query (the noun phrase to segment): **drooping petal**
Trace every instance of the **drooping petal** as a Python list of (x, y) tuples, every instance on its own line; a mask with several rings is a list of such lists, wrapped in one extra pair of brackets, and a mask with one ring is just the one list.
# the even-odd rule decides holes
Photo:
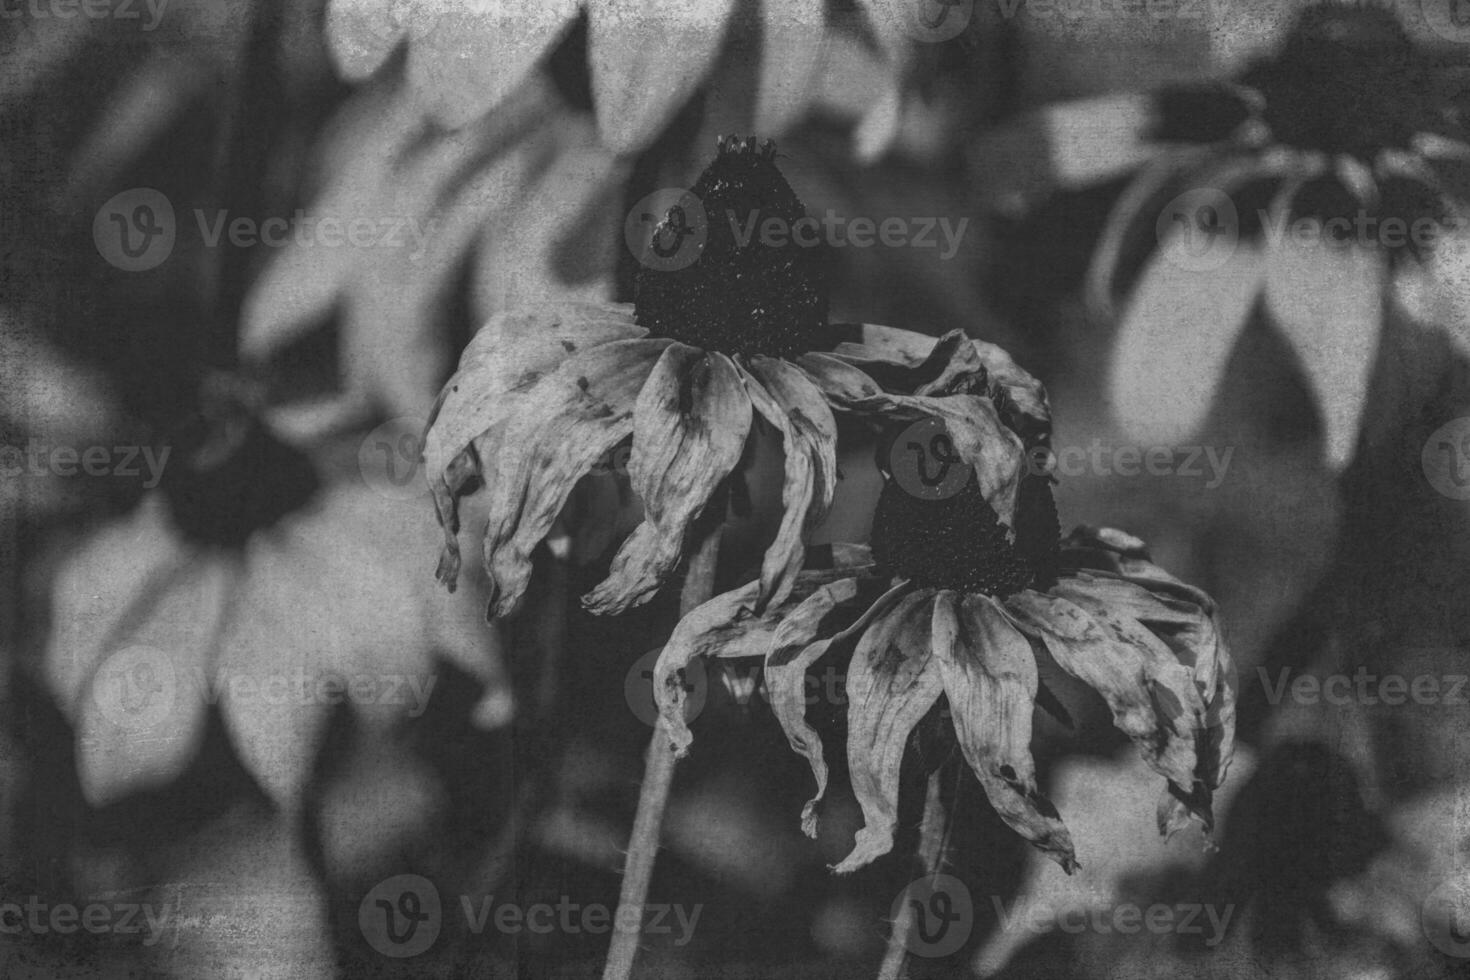
[(1170, 594), (1192, 602), (1204, 611), (1214, 613), (1215, 602), (1203, 591), (1184, 582), (1152, 562), (1144, 542), (1139, 538), (1114, 528), (1096, 528), (1083, 525), (1075, 528), (1060, 544), (1059, 565), (1062, 570), (1091, 569), (1115, 573), (1154, 592)]
[(886, 615), (872, 623), (856, 646), (847, 675), (848, 717), (848, 758), (852, 786), (866, 823), (857, 834), (853, 850), (833, 870), (838, 873), (853, 872), (892, 850), (897, 813), (901, 766), (911, 732), (944, 691), (931, 646), (934, 589), (905, 593)]
[(1355, 456), (1383, 321), (1387, 259), (1384, 251), (1372, 244), (1353, 241), (1333, 242), (1324, 232), (1324, 241), (1312, 248), (1286, 240), (1269, 249), (1265, 292), (1269, 311), (1301, 363), (1322, 414), (1326, 435), (1328, 464), (1340, 472)]
[(671, 341), (655, 339), (613, 341), (572, 355), (538, 383), (507, 423), (500, 458), (493, 463), (497, 475), (489, 487), (489, 514), (483, 551), (492, 586), (491, 615), (506, 616), (518, 609), (531, 573), (531, 553), (549, 531), (577, 481), (609, 450), (633, 432), (635, 407), (648, 376)]
[(685, 689), (675, 676), (696, 657), (745, 657), (764, 656), (785, 609), (775, 604), (768, 606), (763, 614), (756, 611), (760, 590), (760, 582), (751, 582), (739, 588), (716, 596), (697, 607), (682, 618), (661, 651), (653, 670), (653, 693), (666, 731), (679, 757), (686, 755), (693, 738), (684, 720)]
[(992, 597), (943, 591), (936, 598), (933, 617), (933, 643), (935, 658), (961, 749), (997, 814), (1014, 830), (1061, 865), (1069, 874), (1078, 867), (1070, 835), (1052, 803), (1039, 791), (1030, 747), (1033, 707), (1038, 691), (1038, 671), (1029, 640), (1015, 629)]
[(1193, 741), (1203, 710), (1190, 670), (1179, 664), (1165, 645), (1134, 623), (1131, 629), (1122, 625), (1121, 618), (1082, 600), (1074, 589), (1069, 595), (1044, 594), (1027, 590), (1005, 599), (1004, 609), (1023, 631), (1042, 640), (1060, 668), (1097, 691), (1109, 705), (1115, 725), (1133, 740), (1147, 763), (1172, 783), (1186, 791), (1194, 784), (1197, 758)]
[(486, 114), (514, 90), (567, 32), (580, 12), (578, 0), (550, 0), (544, 3), (525, 4), (509, 0), (440, 0), (419, 10), (407, 63), (407, 75), (423, 107), (445, 126), (456, 129)]
[(766, 551), (761, 572), (761, 602), (783, 603), (794, 584), (804, 558), (804, 535), (825, 518), (832, 502), (837, 478), (837, 431), (834, 416), (819, 392), (796, 367), (783, 360), (756, 356), (749, 361), (747, 387), (754, 408), (782, 433), (785, 457), (782, 496), (783, 516), (774, 542)]
[(796, 362), (817, 385), (834, 408), (888, 423), (933, 417), (944, 422), (955, 449), (962, 460), (974, 468), (980, 490), (1003, 524), (1012, 531), (1021, 481), (1026, 472), (1025, 455), (1021, 439), (1003, 423), (988, 397), (964, 394), (941, 397), (926, 397), (888, 393), (861, 371), (827, 354), (804, 354)]
[(619, 154), (634, 154), (646, 148), (690, 98), (708, 72), (722, 45), (728, 22), (735, 6), (734, 0), (588, 0), (588, 61), (600, 136), (605, 145)]
[[(458, 546), (451, 529), (457, 525), (457, 496), (468, 475), (461, 460), (473, 441), (482, 440), (507, 420), (532, 391), (540, 379), (573, 354), (611, 341), (641, 338), (647, 331), (632, 322), (631, 307), (624, 305), (569, 304), (503, 313), (493, 317), (475, 334), (461, 355), (458, 370), (446, 383), (431, 413), (423, 451), (425, 470), (446, 533), (444, 574), (439, 577), (453, 588), (458, 566)], [(481, 461), (494, 467), (493, 445), (479, 443)]]
[[(944, 345), (961, 332), (956, 330), (938, 339), (903, 329), (873, 324), (849, 326), (859, 339), (838, 343), (831, 355), (858, 368), (881, 382), (891, 379), (893, 389), (914, 394), (944, 394), (965, 390), (959, 383), (983, 371), (991, 397), (1005, 396), (1021, 413), (1045, 428), (1050, 426), (1050, 410), (1046, 390), (1040, 381), (1018, 365), (1002, 347), (969, 337), (947, 350)], [(897, 368), (900, 373), (885, 374)]]
[(373, 74), (386, 60), (396, 46), (407, 35), (406, 26), (395, 17), (395, 4), (390, 0), (329, 0), (326, 10), (325, 37), (327, 50), (338, 70), (348, 81), (359, 81)]
[(755, 107), (755, 132), (780, 135), (800, 121), (809, 105), (813, 80), (826, 43), (825, 0), (761, 0), (760, 64)]
[[(828, 770), (820, 734), (806, 722), (806, 670), (829, 653), (837, 655), (856, 644), (872, 622), (886, 614), (908, 590), (907, 582), (896, 585), (877, 579), (844, 579), (821, 587), (797, 607), (780, 623), (771, 644), (765, 664), (765, 680), (774, 714), (794, 751), (807, 759), (816, 783), (816, 793), (803, 807), (801, 818), (804, 834), (815, 839), (817, 832), (816, 808), (824, 796), (828, 780)], [(853, 609), (863, 610), (858, 618), (835, 632), (830, 631), (849, 617)]]
[(915, 335), (927, 343), (921, 344), (900, 335), (906, 331), (861, 324), (862, 335), (879, 340), (881, 345), (845, 342), (837, 345), (830, 355), (859, 369), (887, 389), (907, 394), (941, 395), (973, 390), (965, 384), (981, 377), (982, 368), (978, 355), (963, 331), (953, 330), (936, 339)]
[(615, 614), (648, 601), (682, 559), (685, 534), (717, 488), (739, 462), (752, 421), (752, 405), (733, 363), (724, 355), (671, 342), (655, 366), (637, 401), (629, 470), (631, 484), (644, 503), (645, 519), (614, 556), (608, 577), (583, 599), (587, 609), (599, 614)]

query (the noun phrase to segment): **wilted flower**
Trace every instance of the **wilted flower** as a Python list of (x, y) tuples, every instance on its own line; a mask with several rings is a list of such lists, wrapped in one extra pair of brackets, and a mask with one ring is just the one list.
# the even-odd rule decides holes
[[(1433, 293), (1463, 294), (1470, 281), (1465, 272), (1463, 175), (1470, 153), (1458, 114), (1463, 96), (1388, 8), (1324, 3), (1307, 9), (1291, 29), (1279, 53), (1250, 67), (1233, 82), (1205, 91), (1165, 91), (1149, 101), (1149, 112), (1140, 114), (1156, 151), (1129, 182), (1108, 219), (1089, 274), (1089, 304), (1102, 319), (1122, 311), (1110, 391), (1121, 418), (1141, 440), (1187, 439), (1206, 419), (1241, 333), (1263, 308), (1299, 360), (1321, 411), (1329, 465), (1340, 469), (1354, 458), (1387, 299), (1397, 292), (1422, 308), (1434, 307)], [(1457, 332), (1457, 317), (1443, 323)]]
[[(1194, 817), (1210, 830), (1212, 791), (1220, 785), (1233, 750), (1234, 676), (1211, 598), (1153, 565), (1141, 541), (1117, 530), (1079, 528), (1061, 543), (1048, 475), (1024, 476), (1018, 511), (1008, 528), (972, 481), (947, 499), (924, 499), (888, 480), (876, 512), (871, 548), (834, 547), (832, 568), (802, 572), (786, 606), (758, 609), (754, 583), (719, 596), (693, 611), (676, 629), (655, 667), (654, 691), (675, 749), (685, 752), (693, 738), (683, 720), (683, 688), (676, 675), (695, 656), (764, 658), (764, 676), (774, 712), (795, 750), (809, 760), (818, 790), (803, 812), (803, 828), (815, 836), (815, 811), (829, 781), (821, 737), (806, 717), (807, 670), (816, 665), (846, 667), (847, 748), (851, 782), (866, 821), (853, 850), (835, 869), (843, 873), (859, 868), (892, 849), (902, 761), (913, 730), (944, 696), (960, 749), (1001, 819), (1070, 872), (1077, 864), (1069, 832), (1055, 808), (1039, 789), (1030, 748), (1033, 704), (1066, 719), (1066, 712), (1039, 678), (1038, 661), (1046, 657), (1105, 698), (1116, 724), (1139, 748), (1147, 764), (1168, 780), (1158, 808), (1160, 831), (1172, 834)], [(948, 422), (953, 439), (982, 437), (979, 430), (964, 434), (965, 421)]]
[(457, 0), (331, 0), (327, 13), (327, 42), (340, 71), (350, 79), (363, 79), (379, 70), (401, 43), (407, 45), (406, 70), (409, 83), (440, 121), (458, 127), (492, 110), (569, 36), (586, 13), (585, 68), (603, 142), (617, 153), (635, 153), (645, 149), (718, 70), (731, 47), (758, 65), (753, 79), (740, 79), (742, 95), (749, 91), (753, 126), (760, 131), (781, 134), (811, 108), (825, 59), (838, 50), (884, 72), (888, 94), (875, 102), (858, 143), (873, 145), (875, 128), (887, 132), (881, 143), (896, 135), (899, 85), (904, 81), (914, 27), (899, 6), (875, 0), (859, 0), (862, 32), (882, 57), (868, 58), (857, 45), (834, 45), (839, 8), (820, 2), (762, 3), (754, 17), (742, 12), (736, 0), (693, 0), (632, 4), (601, 0), (555, 0), (549, 3), (471, 3)]
[[(649, 600), (682, 560), (686, 534), (720, 485), (740, 464), (756, 416), (782, 437), (786, 459), (780, 528), (764, 559), (759, 585), (760, 603), (784, 601), (803, 562), (803, 533), (827, 513), (837, 480), (835, 411), (886, 421), (927, 417), (966, 421), (954, 449), (977, 473), (986, 499), (1008, 519), (1015, 510), (1023, 448), (1007, 423), (1024, 431), (1046, 424), (1045, 393), (1001, 350), (954, 332), (938, 340), (889, 327), (828, 324), (823, 250), (788, 239), (781, 245), (739, 240), (729, 223), (710, 219), (698, 257), (680, 269), (640, 269), (633, 306), (582, 304), (519, 311), (496, 317), (472, 339), (436, 407), (425, 443), (426, 471), (446, 535), (438, 577), (452, 588), (459, 572), (458, 499), (485, 483), (490, 511), (483, 551), (492, 586), (491, 615), (513, 614), (528, 584), (533, 549), (546, 537), (578, 481), (631, 436), (628, 476), (644, 507), (644, 519), (614, 556), (609, 577), (583, 600), (596, 613), (616, 613)], [(795, 224), (806, 211), (774, 164), (774, 145), (729, 139), (690, 192), (708, 215), (734, 214)], [(676, 205), (654, 232), (654, 242), (681, 235), (692, 218)]]

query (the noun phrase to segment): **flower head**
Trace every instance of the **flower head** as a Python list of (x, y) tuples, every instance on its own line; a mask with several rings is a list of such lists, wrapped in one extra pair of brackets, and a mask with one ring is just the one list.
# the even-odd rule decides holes
[(1157, 815), (1161, 832), (1172, 833), (1194, 819), (1211, 829), (1211, 800), (1232, 755), (1235, 693), (1233, 669), (1211, 599), (1152, 564), (1142, 542), (1118, 530), (1079, 528), (1060, 543), (1048, 476), (1024, 476), (1011, 532), (973, 482), (947, 500), (916, 499), (890, 480), (875, 515), (872, 548), (834, 547), (831, 568), (803, 571), (785, 607), (758, 609), (755, 583), (714, 598), (690, 614), (676, 629), (655, 667), (654, 688), (664, 723), (677, 749), (685, 752), (693, 738), (683, 720), (683, 689), (676, 675), (694, 656), (762, 657), (772, 708), (792, 745), (810, 764), (818, 790), (803, 812), (803, 829), (815, 836), (816, 812), (829, 780), (822, 738), (806, 714), (807, 670), (820, 665), (846, 670), (847, 756), (852, 785), (866, 822), (838, 872), (854, 871), (892, 849), (901, 772), (911, 733), (930, 712), (946, 709), (960, 750), (997, 813), (1014, 830), (1071, 872), (1078, 864), (1067, 826), (1039, 787), (1030, 747), (1034, 704), (1066, 716), (1042, 681), (1037, 663), (1045, 658), (1104, 697), (1117, 727), (1134, 740), (1147, 764), (1166, 779)]
[[(438, 577), (452, 588), (459, 572), (458, 501), (483, 484), (490, 514), (483, 550), (492, 585), (491, 615), (514, 613), (530, 579), (531, 553), (547, 535), (578, 481), (609, 453), (631, 439), (627, 476), (644, 507), (644, 519), (613, 557), (609, 576), (583, 600), (596, 613), (617, 613), (650, 600), (681, 561), (687, 532), (723, 482), (740, 466), (750, 434), (762, 426), (782, 440), (785, 458), (781, 524), (763, 562), (759, 603), (784, 601), (802, 564), (804, 533), (825, 515), (836, 487), (836, 412), (884, 423), (930, 417), (966, 421), (954, 448), (977, 473), (979, 490), (1006, 522), (1015, 514), (1023, 446), (996, 406), (1033, 427), (1045, 427), (1049, 414), (1042, 388), (999, 348), (968, 339), (958, 330), (938, 339), (882, 326), (827, 324), (822, 254), (804, 245), (737, 237), (732, 229), (775, 217), (791, 222), (805, 211), (775, 165), (773, 146), (727, 138), (693, 190), (705, 212), (724, 211), (730, 220), (709, 220), (705, 246), (693, 262), (677, 270), (645, 270), (638, 278), (635, 305), (562, 305), (497, 315), (471, 340), (436, 406), (425, 442), (426, 470), (446, 537)], [(654, 239), (681, 219), (671, 207)]]
[[(1112, 401), (1137, 438), (1162, 442), (1188, 440), (1205, 421), (1244, 327), (1262, 310), (1297, 356), (1320, 411), (1328, 464), (1339, 470), (1354, 459), (1387, 299), (1428, 311), (1441, 293), (1462, 296), (1465, 291), (1463, 222), (1467, 203), (1457, 175), (1470, 155), (1448, 79), (1428, 52), (1412, 40), (1391, 10), (1368, 5), (1318, 4), (1302, 12), (1278, 53), (1207, 93), (1160, 93), (1149, 116), (1157, 152), (1138, 170), (1113, 208), (1089, 272), (1089, 302), (1102, 319), (1121, 318), (1112, 377)], [(1460, 318), (1429, 315), (1455, 331)]]

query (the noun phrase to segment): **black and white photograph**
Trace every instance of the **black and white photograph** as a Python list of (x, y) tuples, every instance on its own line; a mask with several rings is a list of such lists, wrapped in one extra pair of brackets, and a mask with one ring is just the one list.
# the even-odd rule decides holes
[(0, 980), (1454, 980), (1470, 976), (1470, 3), (1465, 0), (0, 0)]

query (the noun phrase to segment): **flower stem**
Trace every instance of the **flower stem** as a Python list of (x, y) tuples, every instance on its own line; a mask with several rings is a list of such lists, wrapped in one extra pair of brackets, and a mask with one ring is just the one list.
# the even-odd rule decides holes
[[(918, 855), (927, 876), (934, 876), (940, 874), (945, 858), (948, 833), (948, 814), (942, 800), (942, 775), (944, 770), (942, 766), (929, 775), (926, 798), (921, 822)], [(911, 904), (905, 901), (893, 923), (885, 955), (877, 980), (899, 980), (903, 976), (909, 938), (914, 927), (914, 913)]]
[[(642, 922), (641, 912), (647, 897), (675, 766), (673, 746), (661, 718), (657, 721), (647, 752), (644, 774), (614, 923)], [(689, 559), (680, 597), (679, 613), (681, 617), (712, 597), (725, 507), (723, 494), (718, 491), (705, 512), (711, 516), (696, 549)], [(641, 929), (615, 928), (602, 980), (631, 980)], [(624, 909), (638, 909), (636, 916)]]

